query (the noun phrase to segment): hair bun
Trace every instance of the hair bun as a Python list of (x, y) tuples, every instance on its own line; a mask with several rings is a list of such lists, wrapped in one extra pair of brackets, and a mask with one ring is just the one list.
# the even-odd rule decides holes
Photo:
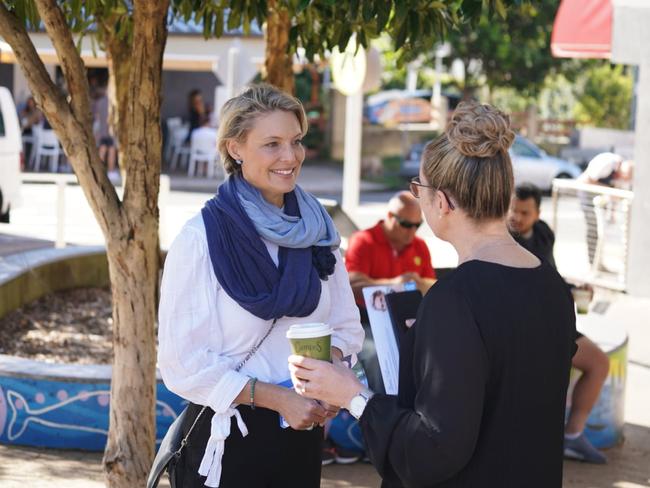
[(500, 152), (507, 152), (514, 140), (516, 134), (511, 130), (509, 116), (490, 105), (471, 102), (461, 102), (455, 110), (446, 130), (446, 135), (450, 143), (462, 154), (469, 157), (491, 157)]

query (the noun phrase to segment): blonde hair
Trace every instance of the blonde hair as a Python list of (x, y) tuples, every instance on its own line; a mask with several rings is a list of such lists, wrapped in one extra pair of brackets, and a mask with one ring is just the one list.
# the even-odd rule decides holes
[(507, 213), (513, 188), (513, 176), (512, 165), (508, 151), (516, 135), (510, 128), (510, 121), (508, 116), (496, 108), (486, 104), (470, 103), (464, 102), (458, 105), (444, 134), (428, 144), (423, 151), (422, 166), (424, 175), (433, 188), (445, 190), (454, 201), (473, 219), (477, 220), (501, 218)]
[(220, 118), (220, 123), (217, 136), (218, 146), (224, 168), (227, 174), (241, 172), (241, 168), (228, 152), (227, 145), (228, 141), (233, 140), (244, 142), (257, 117), (279, 110), (295, 114), (301, 128), (302, 136), (306, 134), (308, 126), (304, 108), (299, 100), (271, 85), (264, 83), (247, 86), (242, 93), (228, 100), (221, 109)]

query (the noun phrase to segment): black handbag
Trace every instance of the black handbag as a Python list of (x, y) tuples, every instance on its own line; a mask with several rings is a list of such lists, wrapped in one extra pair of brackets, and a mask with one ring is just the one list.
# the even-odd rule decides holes
[[(173, 422), (168, 429), (163, 439), (153, 462), (147, 481), (147, 488), (157, 488), (162, 476), (166, 470), (169, 474), (169, 481), (172, 488), (176, 488), (176, 478), (173, 474), (180, 459), (183, 454), (183, 450), (191, 434), (207, 407), (205, 405), (199, 412), (186, 435), (182, 437), (182, 428), (184, 420), (187, 415), (188, 407), (183, 410)], [(275, 318), (268, 331), (258, 344), (251, 349), (247, 355), (236, 367), (235, 371), (239, 372), (244, 365), (256, 352), (271, 333), (277, 321)]]
[[(188, 407), (185, 408), (172, 423), (163, 439), (153, 462), (147, 481), (147, 488), (156, 488), (165, 470), (172, 472), (182, 453), (182, 450), (186, 443), (192, 428), (184, 438), (182, 436), (182, 425), (187, 414)], [(170, 483), (172, 488), (176, 488), (174, 477), (170, 475)], [(203, 411), (202, 409), (197, 420)]]

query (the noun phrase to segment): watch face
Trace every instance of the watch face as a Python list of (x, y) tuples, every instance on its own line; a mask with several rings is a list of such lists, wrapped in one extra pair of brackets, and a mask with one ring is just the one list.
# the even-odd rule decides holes
[(361, 395), (357, 395), (351, 400), (350, 409), (351, 413), (356, 417), (360, 417), (365, 407), (366, 403), (366, 399)]

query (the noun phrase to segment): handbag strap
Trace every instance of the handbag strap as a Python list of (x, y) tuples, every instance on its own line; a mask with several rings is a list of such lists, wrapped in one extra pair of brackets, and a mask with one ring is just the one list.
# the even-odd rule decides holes
[[(257, 344), (251, 348), (251, 349), (240, 363), (235, 367), (235, 371), (239, 372), (242, 368), (255, 354), (269, 336), (274, 328), (278, 319), (274, 319), (267, 332)], [(186, 445), (191, 434), (203, 413), (207, 408), (207, 406), (203, 406), (194, 420), (189, 430), (182, 440), (179, 449), (175, 452), (175, 456), (180, 456), (182, 450)]]

